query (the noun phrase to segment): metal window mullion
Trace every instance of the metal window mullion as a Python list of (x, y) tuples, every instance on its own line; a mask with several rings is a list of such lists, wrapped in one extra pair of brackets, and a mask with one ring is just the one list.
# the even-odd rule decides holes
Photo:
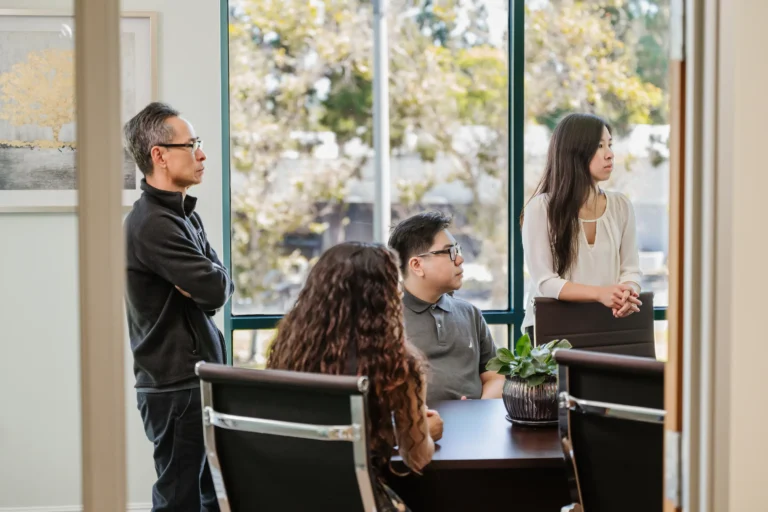
[[(221, 92), (222, 140), (222, 192), (223, 250), (223, 262), (229, 273), (231, 279), (234, 279), (231, 251), (231, 182), (230, 139), (229, 72), (229, 0), (220, 0), (220, 24)], [(233, 365), (233, 347), (232, 298), (224, 305), (224, 327), (225, 345), (227, 349), (227, 364)]]
[(373, 54), (373, 104), (374, 108), (373, 123), (375, 190), (373, 210), (374, 224), (374, 241), (386, 244), (391, 220), (391, 196), (389, 130), (389, 90), (388, 86), (389, 66), (387, 11), (388, 0), (373, 0), (373, 31), (374, 37)]
[(510, 206), (509, 213), (508, 265), (509, 271), (509, 286), (511, 291), (510, 310), (516, 320), (510, 327), (509, 344), (510, 348), (515, 338), (512, 330), (520, 327), (524, 313), (524, 280), (523, 269), (524, 265), (521, 230), (517, 217), (524, 205), (524, 73), (525, 66), (524, 41), (525, 4), (524, 0), (510, 0), (508, 59), (510, 67), (508, 108), (509, 138), (509, 167), (508, 194)]

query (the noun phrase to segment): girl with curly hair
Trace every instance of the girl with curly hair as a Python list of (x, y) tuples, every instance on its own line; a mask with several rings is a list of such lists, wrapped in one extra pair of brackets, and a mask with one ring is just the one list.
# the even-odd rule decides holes
[[(349, 242), (334, 246), (322, 255), (310, 273), (294, 307), (281, 322), (266, 365), (272, 369), (340, 375), (345, 374), (367, 376), (370, 382), (369, 405), (370, 430), (368, 434), (372, 464), (378, 476), (387, 468), (396, 444), (406, 464), (417, 473), (431, 461), (434, 451), (434, 441), (442, 434), (442, 421), (436, 411), (428, 411), (425, 404), (426, 390), (423, 357), (405, 340), (404, 333), (398, 257), (382, 245)], [(406, 504), (377, 477), (377, 501), (379, 511), (406, 511)]]

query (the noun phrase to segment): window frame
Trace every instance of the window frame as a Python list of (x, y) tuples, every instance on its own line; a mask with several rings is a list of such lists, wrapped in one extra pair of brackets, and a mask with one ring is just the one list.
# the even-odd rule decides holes
[[(524, 178), (525, 174), (524, 157), (524, 70), (525, 61), (524, 46), (525, 0), (510, 0), (510, 7), (508, 25), (510, 34), (508, 52), (510, 78), (508, 82), (509, 109), (508, 113), (510, 154), (508, 165), (508, 197), (512, 200), (509, 210), (508, 259), (509, 277), (507, 310), (483, 310), (483, 315), (487, 323), (493, 325), (503, 324), (509, 326), (507, 346), (512, 347), (515, 329), (521, 325), (524, 317), (524, 265), (521, 229), (517, 219), (524, 206)], [(232, 270), (231, 253), (231, 187), (229, 77), (229, 0), (220, 0), (222, 146), (223, 240), (223, 254), (224, 262), (231, 275)], [(232, 365), (233, 331), (274, 329), (284, 315), (233, 315), (231, 301), (224, 306), (224, 334), (228, 348), (227, 363)], [(654, 320), (665, 320), (667, 316), (667, 307), (654, 307)]]

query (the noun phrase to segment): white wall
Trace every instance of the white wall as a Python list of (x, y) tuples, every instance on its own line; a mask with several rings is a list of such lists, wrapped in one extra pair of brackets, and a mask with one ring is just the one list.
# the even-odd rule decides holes
[[(75, 214), (0, 214), (0, 418), (0, 510), (25, 510), (40, 506), (49, 511), (75, 510), (81, 501), (79, 354), (79, 314), (77, 240), (77, 218)], [(204, 219), (210, 240), (220, 254), (222, 246), (220, 60), (219, 1), (208, 0), (122, 0), (123, 11), (158, 11), (158, 38), (159, 100), (170, 102), (190, 120), (205, 143), (208, 159), (205, 183), (191, 192), (199, 197), (198, 210)], [(151, 486), (155, 478), (151, 445), (146, 439), (136, 406), (130, 349), (126, 348), (126, 388), (128, 500), (136, 510), (151, 502)], [(72, 0), (0, 0), (0, 9), (51, 9), (72, 11)]]
[(719, 170), (730, 183), (730, 190), (717, 189), (720, 196), (727, 195), (721, 207), (729, 209), (731, 227), (729, 236), (718, 242), (723, 251), (730, 251), (727, 263), (730, 279), (729, 337), (717, 340), (729, 354), (729, 368), (716, 375), (715, 386), (726, 391), (729, 411), (721, 411), (727, 422), (726, 430), (715, 441), (715, 454), (719, 445), (727, 445), (728, 480), (713, 482), (729, 508), (724, 508), (721, 501), (717, 501), (714, 510), (733, 512), (767, 510), (768, 506), (768, 487), (766, 483), (766, 461), (768, 457), (768, 440), (765, 427), (768, 416), (764, 391), (768, 345), (765, 330), (765, 288), (759, 276), (764, 276), (767, 249), (764, 207), (768, 178), (765, 168), (765, 120), (768, 116), (768, 96), (765, 85), (768, 78), (768, 61), (760, 57), (758, 49), (768, 46), (768, 33), (765, 29), (765, 21), (768, 16), (768, 3), (764, 1), (744, 0), (721, 0), (721, 47), (724, 51), (720, 55), (721, 100), (729, 111), (726, 127), (732, 130), (722, 134), (719, 144), (722, 166)]

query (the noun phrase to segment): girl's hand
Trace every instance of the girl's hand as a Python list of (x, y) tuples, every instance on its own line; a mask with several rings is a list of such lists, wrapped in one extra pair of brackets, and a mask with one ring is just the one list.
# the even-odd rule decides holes
[(616, 310), (623, 308), (630, 296), (638, 296), (633, 287), (627, 284), (618, 284), (613, 286), (600, 287), (598, 290), (598, 302), (609, 308)]
[(633, 289), (632, 292), (626, 294), (624, 305), (618, 308), (613, 308), (614, 317), (619, 318), (624, 318), (636, 312), (639, 312), (639, 308), (642, 304), (638, 297), (638, 295)]

